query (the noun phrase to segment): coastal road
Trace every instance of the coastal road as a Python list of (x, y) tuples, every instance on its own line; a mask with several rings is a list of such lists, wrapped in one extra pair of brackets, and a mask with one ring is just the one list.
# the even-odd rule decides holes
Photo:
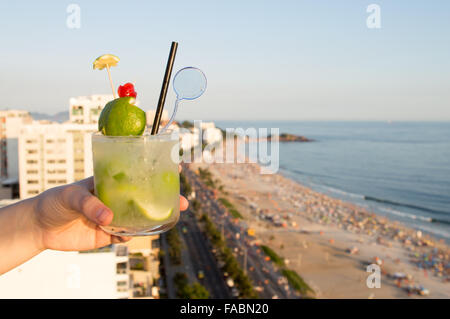
[[(278, 284), (278, 279), (282, 277), (281, 273), (274, 266), (272, 262), (264, 259), (265, 255), (261, 250), (257, 253), (258, 247), (249, 243), (254, 239), (247, 235), (246, 230), (242, 223), (235, 224), (232, 217), (227, 215), (223, 206), (217, 202), (212, 191), (206, 187), (192, 170), (186, 169), (185, 174), (192, 187), (196, 192), (196, 198), (202, 203), (202, 207), (207, 208), (209, 216), (220, 230), (223, 226), (223, 231), (228, 245), (234, 252), (239, 262), (243, 265), (244, 254), (244, 246), (247, 253), (247, 273), (255, 285), (263, 288), (263, 291), (259, 292), (260, 298), (298, 298), (297, 294), (289, 284), (288, 289), (284, 289), (284, 285)], [(239, 233), (239, 239), (235, 236)]]
[[(227, 286), (222, 272), (217, 263), (209, 245), (209, 241), (200, 230), (197, 224), (195, 217), (191, 211), (187, 210), (180, 215), (180, 219), (175, 228), (178, 232), (184, 244), (181, 257), (182, 261), (180, 265), (173, 265), (168, 254), (169, 248), (165, 234), (161, 234), (161, 247), (166, 253), (163, 258), (164, 267), (165, 269), (168, 298), (176, 298), (176, 288), (173, 281), (174, 276), (178, 272), (186, 273), (191, 284), (196, 281), (200, 282), (207, 289), (210, 294), (210, 298), (217, 299), (228, 299), (232, 298), (230, 289)], [(203, 271), (204, 275), (203, 280), (197, 277), (199, 271)], [(183, 232), (183, 228), (186, 228), (187, 232)]]
[(170, 259), (168, 252), (169, 250), (168, 251), (169, 246), (166, 239), (165, 234), (162, 234), (160, 237), (161, 244), (161, 248), (165, 253), (163, 257), (163, 262), (165, 274), (165, 278), (167, 293), (167, 298), (172, 299), (176, 298), (176, 291), (174, 285), (173, 278), (175, 274), (175, 269), (171, 266)]
[(209, 240), (205, 236), (200, 230), (196, 220), (192, 212), (188, 211), (183, 213), (179, 223), (177, 227), (181, 228), (186, 227), (186, 233), (181, 232), (187, 247), (186, 246), (192, 265), (192, 269), (196, 275), (199, 271), (203, 271), (205, 276), (203, 279), (199, 279), (198, 281), (205, 286), (210, 293), (210, 298), (221, 299), (228, 299), (232, 297), (229, 289), (226, 285), (222, 272), (218, 266), (214, 256), (211, 252), (212, 248), (209, 244)]
[[(286, 299), (291, 297), (289, 291), (285, 291), (278, 283), (277, 281), (281, 274), (275, 270), (271, 262), (264, 260), (265, 254), (262, 252), (258, 253), (256, 247), (248, 244), (251, 239), (246, 235), (246, 231), (233, 223), (228, 218), (222, 218), (224, 225), (224, 234), (228, 245), (239, 253), (237, 256), (238, 260), (243, 264), (244, 255), (244, 246), (246, 248), (247, 256), (247, 267), (246, 271), (249, 276), (257, 286), (264, 287), (264, 291), (259, 293), (262, 298), (272, 298), (275, 296)], [(221, 209), (216, 203), (212, 203), (214, 209), (219, 210)], [(236, 234), (240, 234), (240, 239), (236, 238)], [(253, 271), (249, 271), (249, 269), (253, 269)], [(268, 279), (268, 283), (264, 282)]]

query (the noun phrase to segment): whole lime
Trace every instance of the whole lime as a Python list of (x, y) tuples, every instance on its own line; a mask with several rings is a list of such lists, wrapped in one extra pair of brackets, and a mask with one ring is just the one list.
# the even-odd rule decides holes
[(118, 98), (107, 103), (101, 112), (98, 125), (99, 129), (104, 135), (113, 136), (128, 136), (133, 135), (135, 136), (142, 135), (145, 129), (146, 123), (146, 113), (134, 104), (135, 100), (133, 97), (129, 96)]

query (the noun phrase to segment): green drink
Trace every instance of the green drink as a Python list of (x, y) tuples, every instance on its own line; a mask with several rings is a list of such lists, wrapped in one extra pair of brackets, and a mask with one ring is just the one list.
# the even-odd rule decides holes
[(92, 138), (95, 190), (96, 196), (114, 212), (114, 218), (110, 225), (101, 228), (112, 235), (133, 236), (151, 235), (166, 231), (175, 225), (179, 218), (179, 192), (180, 194), (178, 163), (179, 137), (174, 131), (156, 135), (126, 136), (107, 136), (100, 133), (95, 133)]
[(96, 196), (114, 212), (113, 221), (107, 226), (100, 226), (103, 230), (111, 234), (121, 236), (139, 236), (156, 234), (166, 231), (175, 225), (179, 219), (180, 201), (180, 189), (178, 165), (179, 159), (179, 135), (167, 130), (174, 119), (180, 101), (196, 99), (203, 94), (206, 88), (206, 78), (202, 71), (193, 67), (186, 67), (177, 72), (173, 81), (173, 86), (177, 96), (173, 112), (168, 122), (160, 130), (160, 121), (178, 43), (172, 43), (157, 109), (152, 128), (152, 135), (146, 133), (147, 114), (136, 105), (137, 94), (132, 83), (126, 83), (118, 88), (118, 99), (116, 96), (110, 69), (118, 64), (119, 58), (111, 53), (100, 56), (93, 62), (93, 68), (101, 70), (106, 68), (114, 99), (105, 105), (98, 120), (98, 132), (92, 136), (95, 191)]

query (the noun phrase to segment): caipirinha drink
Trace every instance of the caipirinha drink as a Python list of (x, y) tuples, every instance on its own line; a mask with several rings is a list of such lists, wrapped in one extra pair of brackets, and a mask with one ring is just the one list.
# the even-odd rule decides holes
[[(107, 103), (101, 112), (98, 124), (99, 132), (93, 134), (92, 141), (95, 193), (98, 198), (113, 211), (114, 216), (112, 222), (107, 226), (100, 226), (107, 232), (114, 235), (133, 236), (151, 235), (165, 231), (174, 226), (179, 218), (180, 190), (178, 164), (179, 142), (178, 133), (170, 131), (154, 135), (146, 134), (146, 113), (136, 105), (136, 94), (133, 84), (128, 83), (118, 88), (119, 97)], [(109, 67), (116, 65), (119, 60), (115, 55), (103, 55), (95, 60), (93, 69), (102, 69), (106, 67), (110, 76)], [(110, 77), (111, 87), (113, 88), (112, 81)]]
[(130, 235), (145, 235), (158, 233), (166, 230), (175, 225), (179, 217), (179, 194), (180, 188), (179, 181), (178, 164), (171, 158), (173, 150), (178, 150), (178, 137), (170, 131), (163, 134), (155, 135), (131, 136), (127, 137), (105, 136), (99, 133), (94, 135), (92, 141), (94, 165), (95, 187), (95, 192), (99, 199), (113, 211), (114, 215), (112, 223), (102, 228), (111, 234)]

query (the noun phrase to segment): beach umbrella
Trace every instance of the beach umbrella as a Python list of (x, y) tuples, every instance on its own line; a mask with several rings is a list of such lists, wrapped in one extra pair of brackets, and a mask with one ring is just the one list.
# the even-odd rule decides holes
[(110, 72), (110, 67), (114, 66), (118, 66), (117, 65), (120, 59), (116, 56), (111, 54), (106, 54), (99, 56), (93, 63), (93, 69), (96, 69), (101, 70), (105, 68), (107, 69), (108, 76), (114, 98), (116, 98), (116, 94), (115, 91)]

